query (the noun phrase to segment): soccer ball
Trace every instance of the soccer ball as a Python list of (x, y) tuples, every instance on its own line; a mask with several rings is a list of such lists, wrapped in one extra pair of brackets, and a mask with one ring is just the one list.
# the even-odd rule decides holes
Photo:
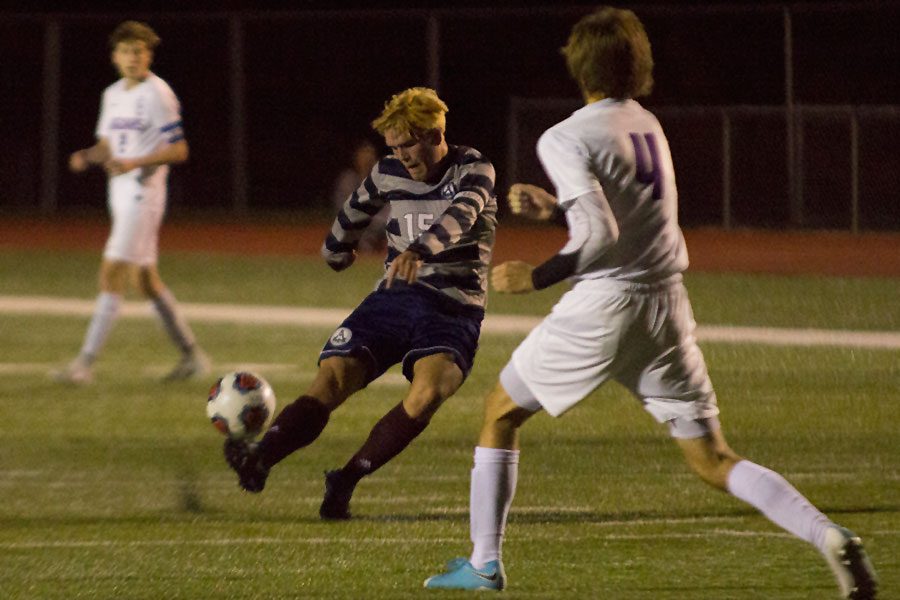
[(252, 439), (259, 435), (271, 421), (274, 415), (276, 400), (271, 386), (261, 377), (251, 372), (230, 372), (220, 378), (211, 388), (208, 395), (207, 414), (213, 425), (223, 434), (235, 439)]

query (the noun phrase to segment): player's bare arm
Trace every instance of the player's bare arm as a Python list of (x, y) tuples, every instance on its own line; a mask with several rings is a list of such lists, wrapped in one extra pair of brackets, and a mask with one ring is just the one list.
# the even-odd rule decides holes
[(533, 291), (536, 289), (533, 282), (533, 275), (534, 267), (527, 263), (520, 261), (507, 261), (493, 268), (491, 274), (491, 283), (495, 291), (503, 293), (524, 293)]
[(182, 139), (174, 143), (165, 145), (156, 151), (142, 157), (128, 159), (122, 158), (111, 158), (104, 163), (104, 167), (110, 176), (115, 176), (135, 169), (156, 166), (166, 164), (177, 164), (185, 162), (188, 158), (189, 152), (187, 141)]
[(101, 138), (97, 143), (92, 146), (78, 150), (70, 155), (69, 162), (69, 169), (75, 173), (80, 173), (87, 170), (90, 166), (103, 164), (110, 158), (111, 154), (107, 138)]
[(510, 209), (512, 213), (536, 220), (550, 220), (558, 206), (557, 198), (539, 186), (523, 183), (516, 183), (511, 186), (507, 196)]
[(422, 263), (422, 259), (417, 252), (410, 250), (406, 250), (399, 255), (392, 261), (386, 275), (386, 282), (385, 287), (390, 288), (394, 280), (397, 279), (404, 281), (408, 284), (412, 284), (416, 282), (418, 274), (418, 270)]

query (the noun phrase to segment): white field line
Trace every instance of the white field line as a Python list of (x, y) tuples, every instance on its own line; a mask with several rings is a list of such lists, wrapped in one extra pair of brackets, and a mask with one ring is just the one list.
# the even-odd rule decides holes
[[(103, 547), (163, 547), (269, 545), (328, 545), (341, 544), (348, 545), (405, 546), (412, 544), (430, 545), (435, 544), (457, 544), (461, 540), (456, 538), (424, 538), (408, 537), (390, 538), (358, 537), (286, 537), (251, 537), (199, 539), (119, 540), (77, 540), (55, 541), (13, 542), (0, 543), (0, 549), (9, 550), (86, 548)], [(677, 532), (640, 534), (618, 533), (602, 533), (565, 537), (566, 543), (600, 540), (619, 540), (708, 539), (712, 537), (756, 537), (794, 539), (792, 535), (784, 532), (728, 529), (705, 529), (701, 531), (681, 533)], [(536, 540), (559, 541), (558, 531), (545, 533), (529, 531), (526, 541), (531, 542)], [(900, 534), (897, 530), (868, 531), (867, 537), (894, 537)]]
[[(214, 363), (215, 370), (223, 372), (245, 370), (262, 373), (268, 375), (278, 373), (311, 380), (315, 377), (315, 372), (301, 369), (295, 364), (289, 363), (251, 363)], [(0, 362), (0, 375), (23, 374), (48, 374), (51, 370), (60, 368), (60, 362), (32, 363)], [(372, 387), (389, 387), (405, 386), (410, 384), (400, 372), (389, 371), (368, 385)], [(149, 377), (158, 378), (165, 374), (171, 368), (171, 364), (158, 364), (156, 365), (145, 365), (142, 369), (143, 374)]]
[[(781, 346), (828, 346), (885, 349), (900, 349), (900, 331), (865, 331), (700, 325), (696, 330), (699, 341), (767, 344)], [(351, 309), (345, 308), (330, 309), (277, 306), (194, 303), (181, 303), (185, 317), (193, 321), (265, 324), (316, 327), (335, 327), (348, 315)], [(48, 315), (90, 317), (94, 308), (94, 300), (58, 297), (26, 296), (0, 296), (0, 314)], [(488, 314), (482, 327), (485, 333), (523, 335), (540, 322), (542, 317)], [(154, 314), (148, 303), (130, 301), (123, 303), (120, 315), (126, 318), (153, 318)]]

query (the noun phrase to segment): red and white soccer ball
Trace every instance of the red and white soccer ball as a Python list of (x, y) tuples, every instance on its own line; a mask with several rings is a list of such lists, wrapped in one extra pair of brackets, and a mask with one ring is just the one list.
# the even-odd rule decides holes
[(258, 375), (243, 371), (229, 373), (220, 378), (210, 389), (207, 404), (207, 414), (213, 425), (223, 434), (235, 439), (252, 439), (259, 435), (268, 425), (274, 416), (276, 401), (274, 393), (268, 382)]

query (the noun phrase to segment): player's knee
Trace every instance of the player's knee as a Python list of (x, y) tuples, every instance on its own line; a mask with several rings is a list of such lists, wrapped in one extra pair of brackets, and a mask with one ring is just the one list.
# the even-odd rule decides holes
[(430, 420), (442, 403), (442, 399), (439, 395), (433, 394), (422, 395), (416, 394), (407, 396), (403, 402), (404, 409), (411, 418), (418, 420)]
[(692, 469), (703, 481), (712, 486), (723, 491), (727, 491), (727, 485), (728, 475), (733, 467), (740, 459), (729, 449), (725, 452), (716, 452), (701, 459), (688, 460), (688, 464)]
[(100, 290), (107, 292), (121, 294), (126, 291), (127, 284), (130, 271), (128, 263), (115, 262), (113, 263), (104, 263), (100, 271), (99, 280)]
[(503, 387), (498, 383), (494, 390), (489, 394), (485, 401), (484, 425), (497, 428), (510, 429), (518, 429), (533, 413), (515, 404)]
[(364, 386), (368, 367), (362, 360), (352, 357), (333, 356), (323, 359), (320, 363), (316, 377), (311, 386), (308, 395), (315, 397), (332, 410), (342, 403), (348, 397)]
[(439, 380), (432, 380), (423, 382), (415, 382), (403, 403), (405, 409), (410, 416), (417, 419), (429, 419), (443, 403), (448, 398), (454, 393), (458, 386), (448, 384)]
[(135, 286), (139, 293), (148, 298), (155, 298), (162, 294), (164, 287), (158, 274), (154, 269), (146, 267), (142, 267), (134, 271)]
[(521, 425), (534, 413), (515, 404), (499, 383), (485, 400), (485, 409), (483, 426), (479, 438), (479, 445), (484, 447), (514, 449), (518, 447), (518, 431)]

